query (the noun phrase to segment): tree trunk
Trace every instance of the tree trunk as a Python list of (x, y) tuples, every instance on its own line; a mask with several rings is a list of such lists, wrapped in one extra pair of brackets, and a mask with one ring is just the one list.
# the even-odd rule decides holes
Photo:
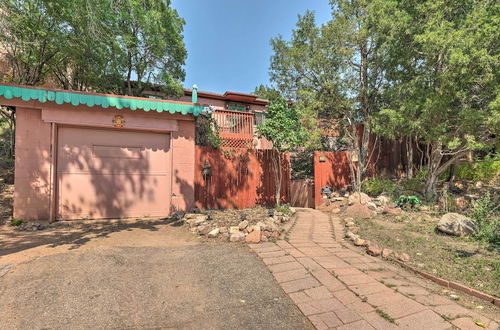
[(275, 179), (276, 195), (275, 193), (276, 202), (276, 206), (280, 206), (281, 198), (281, 185), (282, 181), (281, 168), (281, 156), (279, 151), (275, 149), (275, 154), (272, 158), (272, 162), (274, 169)]
[(406, 170), (408, 179), (412, 179), (413, 177), (413, 140), (410, 136), (405, 138), (406, 142), (406, 154), (407, 166)]

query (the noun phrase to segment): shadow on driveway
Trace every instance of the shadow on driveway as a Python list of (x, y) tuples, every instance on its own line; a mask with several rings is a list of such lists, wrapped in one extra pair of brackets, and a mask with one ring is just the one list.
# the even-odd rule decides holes
[[(198, 243), (188, 242), (179, 246), (170, 246), (166, 244), (141, 242), (152, 234), (157, 241), (161, 237), (172, 240), (171, 236), (161, 234), (162, 229), (178, 234), (177, 230), (188, 231), (184, 229), (160, 226), (160, 233), (142, 229), (110, 236), (112, 241), (120, 238), (118, 243), (100, 238), (81, 249), (66, 250), (17, 264), (12, 271), (0, 278), (0, 329), (112, 329), (121, 328), (244, 329), (309, 329), (313, 328), (289, 298), (274, 281), (267, 268), (249, 248), (243, 245), (223, 243)], [(100, 241), (109, 242), (105, 244), (96, 244)]]

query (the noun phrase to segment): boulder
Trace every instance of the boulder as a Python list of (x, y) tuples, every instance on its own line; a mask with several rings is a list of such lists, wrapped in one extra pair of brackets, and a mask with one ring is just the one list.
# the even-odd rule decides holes
[(345, 214), (350, 217), (361, 218), (366, 219), (371, 218), (374, 214), (374, 212), (367, 207), (368, 206), (361, 204), (357, 203), (347, 207)]
[(241, 232), (237, 231), (239, 232), (234, 233), (230, 235), (230, 241), (233, 242), (237, 242), (241, 241), (245, 239), (245, 234)]
[(215, 238), (219, 235), (220, 231), (220, 230), (221, 229), (217, 228), (212, 230), (208, 233), (208, 237), (211, 238)]
[(239, 230), (243, 230), (242, 231), (246, 229), (249, 223), (249, 221), (247, 220), (243, 220), (245, 221), (240, 222), (238, 226)]
[(367, 254), (374, 256), (379, 256), (382, 252), (382, 251), (378, 246), (373, 244), (369, 244), (366, 250)]
[(443, 215), (437, 225), (437, 229), (443, 232), (451, 235), (460, 236), (469, 236), (473, 234), (477, 229), (477, 223), (473, 220), (463, 215), (456, 213), (448, 213)]
[(356, 192), (349, 196), (348, 200), (349, 204), (359, 203), (364, 204), (372, 200), (371, 199), (368, 195), (367, 195), (368, 194)]
[(383, 249), (381, 254), (383, 258), (388, 258), (393, 252), (392, 250), (388, 248), (385, 248)]
[(256, 244), (260, 242), (261, 238), (261, 234), (260, 230), (255, 230), (248, 234), (245, 240), (247, 243), (252, 244)]

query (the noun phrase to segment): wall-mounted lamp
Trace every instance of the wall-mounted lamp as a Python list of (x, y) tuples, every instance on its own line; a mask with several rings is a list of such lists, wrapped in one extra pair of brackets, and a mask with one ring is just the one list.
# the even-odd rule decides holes
[(205, 162), (203, 166), (201, 171), (202, 175), (206, 181), (207, 177), (211, 176), (211, 169), (212, 169), (210, 164), (206, 161)]

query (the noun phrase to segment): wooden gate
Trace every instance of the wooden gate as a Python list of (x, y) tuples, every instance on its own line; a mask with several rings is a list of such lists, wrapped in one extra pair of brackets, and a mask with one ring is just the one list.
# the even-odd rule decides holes
[(351, 181), (348, 153), (346, 152), (329, 152), (315, 151), (314, 156), (314, 191), (315, 207), (318, 207), (322, 201), (321, 188), (327, 186), (337, 190), (349, 188)]

